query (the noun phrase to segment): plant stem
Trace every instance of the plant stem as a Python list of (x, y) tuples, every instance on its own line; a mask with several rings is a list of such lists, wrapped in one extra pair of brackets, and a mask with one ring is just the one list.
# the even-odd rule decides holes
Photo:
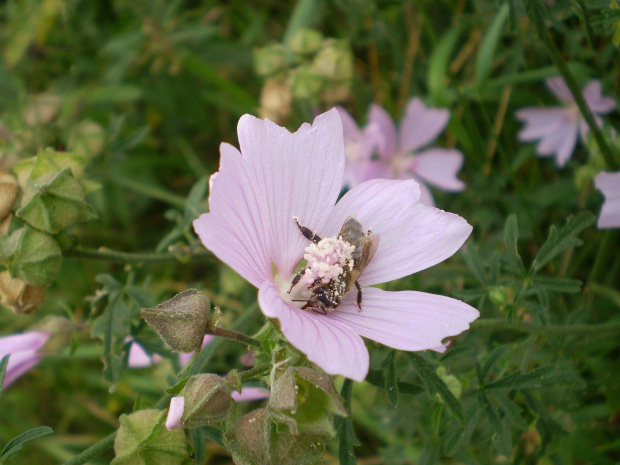
[(81, 465), (87, 462), (113, 446), (116, 436), (116, 431), (105, 437), (72, 459), (64, 463), (63, 465)]
[(523, 323), (517, 323), (513, 324), (503, 319), (480, 319), (472, 323), (471, 328), (479, 330), (502, 330), (511, 329), (536, 334), (542, 334), (565, 335), (571, 334), (576, 335), (581, 334), (611, 332), (620, 331), (620, 321), (616, 320), (605, 323), (591, 324), (563, 325), (557, 325), (539, 326)]
[[(92, 249), (77, 247), (72, 249), (67, 249), (63, 251), (63, 256), (65, 257), (107, 261), (122, 263), (161, 263), (174, 262), (178, 261), (177, 255), (170, 253), (129, 252), (118, 251), (102, 247), (98, 249)], [(190, 254), (188, 258), (197, 259), (212, 257), (211, 252), (202, 250)]]
[(146, 185), (131, 179), (123, 178), (118, 176), (104, 175), (105, 180), (148, 197), (156, 199), (167, 203), (182, 210), (184, 209), (186, 201), (184, 197), (170, 192), (162, 188), (152, 185)]
[(527, 14), (534, 25), (540, 39), (545, 46), (549, 55), (565, 81), (581, 113), (593, 134), (600, 151), (603, 155), (610, 170), (618, 170), (620, 167), (618, 163), (615, 159), (611, 148), (607, 142), (603, 133), (596, 122), (582, 94), (578, 84), (571, 72), (561, 53), (552, 39), (548, 31), (544, 22), (544, 7), (541, 3), (541, 0), (528, 0), (526, 3)]
[(213, 329), (206, 329), (205, 334), (223, 337), (232, 340), (251, 346), (261, 349), (263, 344), (259, 341), (251, 337), (239, 332), (222, 328), (221, 327), (217, 327)]
[(271, 369), (271, 363), (265, 363), (254, 367), (248, 370), (239, 373), (239, 377), (242, 382), (261, 374)]
[(599, 248), (592, 268), (590, 274), (590, 282), (600, 282), (599, 279), (605, 270), (605, 266), (609, 258), (614, 256), (614, 231), (609, 230), (604, 232), (603, 238)]

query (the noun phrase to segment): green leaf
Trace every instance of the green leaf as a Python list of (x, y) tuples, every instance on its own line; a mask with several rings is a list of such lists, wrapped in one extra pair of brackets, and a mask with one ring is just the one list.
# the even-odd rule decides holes
[(539, 276), (532, 279), (536, 285), (538, 285), (549, 291), (564, 293), (577, 293), (581, 292), (582, 285), (582, 281), (577, 279), (546, 277)]
[(536, 423), (536, 427), (540, 434), (542, 439), (542, 444), (543, 450), (552, 440), (554, 435), (561, 436), (569, 435), (560, 424), (551, 417), (543, 405), (538, 399), (528, 392), (523, 392), (523, 395), (529, 408), (538, 416), (538, 420)]
[(190, 435), (192, 442), (195, 461), (196, 464), (200, 464), (204, 463), (206, 452), (206, 445), (207, 441), (213, 441), (223, 447), (224, 445), (222, 439), (222, 432), (214, 427), (208, 426), (199, 427), (190, 429)]
[(429, 64), (427, 78), (427, 88), (429, 89), (431, 104), (438, 105), (446, 105), (449, 103), (448, 94), (448, 88), (446, 82), (448, 79), (448, 69), (451, 57), (460, 37), (460, 30), (458, 26), (450, 29), (440, 38), (433, 51), (429, 59)]
[(482, 410), (477, 408), (475, 409), (471, 409), (468, 413), (468, 420), (464, 428), (455, 429), (451, 435), (447, 440), (444, 448), (447, 456), (454, 455), (464, 446), (469, 442), (474, 431), (478, 423)]
[(413, 353), (407, 353), (414, 367), (422, 379), (426, 386), (429, 394), (433, 394), (438, 393), (460, 423), (463, 425), (465, 424), (465, 417), (460, 402), (452, 393), (444, 382), (436, 373), (436, 366), (417, 354)]
[(345, 379), (341, 391), (341, 396), (343, 399), (344, 405), (348, 413), (348, 417), (337, 417), (336, 422), (336, 428), (338, 441), (339, 445), (338, 449), (339, 465), (356, 465), (357, 461), (355, 456), (354, 447), (360, 444), (356, 437), (353, 429), (351, 409), (351, 397), (353, 382), (349, 379)]
[(552, 374), (554, 367), (550, 365), (546, 365), (535, 369), (527, 374), (518, 373), (514, 373), (484, 386), (485, 389), (513, 389), (525, 390), (551, 388), (560, 386), (578, 389), (584, 388), (585, 384), (581, 379), (559, 372)]
[[(419, 385), (402, 381), (398, 381), (398, 388), (399, 394), (415, 395), (419, 394), (424, 391), (423, 387)], [(365, 380), (367, 382), (377, 387), (381, 388), (385, 388), (385, 378), (383, 372), (380, 370), (370, 370), (368, 375)]]
[(494, 397), (502, 411), (503, 411), (507, 419), (517, 428), (522, 431), (526, 431), (528, 429), (528, 425), (522, 416), (522, 409), (512, 400), (502, 392), (498, 391), (494, 391)]
[(500, 346), (493, 351), (485, 363), (481, 370), (481, 375), (484, 379), (488, 373), (490, 369), (496, 361), (509, 351), (512, 348), (505, 346)]
[(584, 242), (576, 237), (581, 231), (593, 224), (596, 218), (591, 212), (583, 212), (575, 216), (570, 216), (567, 221), (564, 227), (559, 231), (554, 225), (550, 229), (549, 237), (542, 247), (537, 256), (532, 263), (530, 270), (532, 274), (537, 272), (559, 254), (572, 247), (581, 245)]
[(0, 361), (0, 397), (1, 397), (3, 390), (3, 383), (10, 355), (11, 354), (6, 354)]
[(395, 360), (396, 350), (390, 350), (382, 363), (382, 366), (384, 378), (384, 384), (385, 390), (391, 405), (394, 407), (398, 406), (399, 398), (398, 382), (395, 365)]
[(474, 275), (479, 282), (484, 285), (490, 284), (484, 270), (484, 266), (480, 257), (479, 250), (478, 246), (474, 244), (470, 244), (462, 253), (467, 265)]
[(501, 38), (502, 32), (509, 15), (509, 6), (505, 4), (499, 8), (499, 10), (485, 33), (481, 43), (480, 48), (475, 64), (474, 87), (479, 91), (482, 89), (490, 74), (498, 44)]
[(34, 285), (40, 284), (46, 286), (50, 285), (59, 271), (62, 261), (61, 251), (54, 239), (47, 234), (35, 230), (29, 227), (25, 227), (15, 231), (8, 237), (0, 237), (0, 258), (4, 259), (12, 276)]
[(511, 455), (511, 443), (510, 432), (505, 422), (500, 418), (495, 409), (489, 400), (484, 390), (478, 390), (477, 395), (478, 401), (486, 416), (499, 442), (498, 447), (500, 453), (510, 459)]
[(0, 460), (5, 461), (14, 454), (21, 450), (25, 443), (53, 434), (54, 434), (54, 430), (50, 427), (46, 426), (40, 426), (32, 429), (19, 435), (8, 442), (0, 453)]
[(506, 246), (508, 263), (508, 267), (521, 275), (525, 275), (525, 268), (519, 253), (517, 244), (519, 235), (517, 219), (515, 215), (510, 215), (506, 222), (504, 230), (504, 241)]

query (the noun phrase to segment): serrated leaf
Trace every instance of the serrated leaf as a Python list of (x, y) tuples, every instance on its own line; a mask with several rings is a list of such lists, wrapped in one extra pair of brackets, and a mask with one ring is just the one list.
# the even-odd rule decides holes
[(463, 353), (467, 353), (472, 351), (472, 348), (469, 346), (461, 344), (453, 348), (451, 348), (441, 355), (440, 360), (443, 361), (456, 356), (458, 355), (462, 355)]
[(504, 230), (504, 242), (506, 246), (508, 264), (509, 268), (518, 271), (520, 275), (525, 275), (525, 268), (518, 251), (518, 225), (516, 215), (510, 215), (506, 222)]
[(564, 293), (577, 293), (581, 292), (582, 282), (583, 281), (576, 279), (547, 277), (538, 276), (532, 279), (536, 285), (540, 286), (549, 291)]
[(585, 387), (585, 383), (580, 379), (561, 372), (556, 372), (552, 374), (554, 367), (550, 365), (546, 365), (535, 369), (527, 374), (516, 373), (506, 376), (492, 383), (485, 385), (485, 389), (516, 389), (523, 390), (552, 388), (560, 386), (576, 389), (580, 389)]
[(563, 228), (559, 230), (554, 226), (550, 227), (550, 232), (547, 240), (541, 248), (537, 256), (532, 263), (530, 270), (531, 274), (537, 272), (559, 254), (571, 247), (581, 245), (583, 242), (575, 236), (595, 222), (596, 217), (590, 212), (583, 212), (575, 216), (570, 216)]
[(384, 387), (391, 405), (394, 407), (398, 406), (399, 398), (398, 381), (396, 372), (395, 361), (396, 350), (390, 350), (382, 363), (382, 366), (384, 378)]
[(470, 244), (462, 253), (467, 265), (474, 275), (479, 282), (484, 285), (490, 284), (484, 270), (484, 266), (480, 257), (478, 246), (474, 244)]
[(0, 256), (5, 262), (12, 276), (20, 279), (30, 284), (49, 286), (59, 271), (62, 261), (62, 255), (59, 247), (52, 237), (28, 227), (15, 230), (9, 237), (0, 237)]
[(460, 403), (444, 382), (436, 373), (436, 366), (417, 354), (413, 353), (407, 353), (414, 367), (422, 379), (426, 386), (429, 394), (433, 394), (438, 393), (460, 423), (463, 425), (465, 424), (465, 418), (463, 410)]
[(505, 346), (500, 346), (493, 351), (488, 358), (484, 365), (480, 370), (482, 378), (486, 377), (490, 369), (496, 361), (500, 358), (512, 348)]
[[(415, 395), (419, 394), (424, 391), (423, 387), (419, 385), (402, 381), (398, 381), (398, 386), (399, 394)], [(375, 386), (383, 389), (385, 385), (385, 381), (383, 373), (381, 370), (370, 370), (368, 375), (365, 380), (367, 382)]]
[(0, 397), (1, 397), (3, 390), (3, 383), (10, 355), (11, 354), (6, 354), (0, 361)]
[(45, 426), (40, 427), (37, 427), (19, 435), (8, 442), (0, 453), (0, 460), (5, 461), (14, 454), (21, 450), (26, 443), (55, 433), (51, 427)]

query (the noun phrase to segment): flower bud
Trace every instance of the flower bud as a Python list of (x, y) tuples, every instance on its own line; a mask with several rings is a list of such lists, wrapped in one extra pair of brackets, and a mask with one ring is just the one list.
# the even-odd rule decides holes
[(296, 53), (302, 55), (307, 55), (315, 53), (318, 51), (323, 41), (323, 37), (320, 32), (312, 29), (302, 28), (294, 35), (290, 43), (291, 50)]
[(347, 43), (343, 41), (331, 40), (325, 40), (324, 47), (315, 57), (313, 63), (313, 69), (316, 74), (331, 82), (336, 82), (340, 83), (350, 81), (353, 76), (353, 55)]
[(305, 433), (334, 436), (333, 419), (334, 415), (347, 416), (347, 412), (335, 388), (329, 375), (306, 367), (290, 367), (274, 382), (270, 399), (267, 407), (272, 417), (288, 425), (291, 433), (295, 435)]
[(61, 103), (61, 96), (50, 94), (39, 94), (30, 96), (30, 101), (23, 114), (24, 121), (30, 126), (41, 126), (46, 125), (54, 119), (60, 109)]
[(280, 44), (272, 44), (259, 48), (254, 51), (254, 66), (257, 73), (261, 76), (268, 76), (274, 74), (282, 69), (284, 64), (284, 56), (285, 52), (283, 46)]
[(153, 308), (142, 309), (141, 315), (144, 319), (159, 335), (166, 344), (175, 352), (192, 352), (200, 348), (204, 336), (210, 309), (210, 301), (204, 294), (194, 289), (189, 289), (176, 295), (172, 298)]
[(291, 81), (290, 89), (295, 98), (309, 100), (317, 100), (324, 82), (321, 76), (316, 73), (312, 66), (306, 65), (302, 65), (293, 70), (290, 77)]
[(164, 427), (165, 411), (152, 409), (137, 411), (129, 415), (120, 415), (120, 426), (114, 444), (116, 456), (110, 465), (147, 465), (156, 463), (162, 465), (183, 465), (190, 462), (188, 447), (185, 440), (185, 436), (182, 430), (169, 431)]
[(67, 145), (69, 150), (74, 153), (82, 156), (86, 159), (92, 158), (100, 153), (103, 148), (105, 139), (105, 132), (101, 125), (93, 121), (85, 120), (76, 125), (72, 130)]
[(273, 422), (266, 408), (262, 408), (253, 411), (244, 417), (230, 430), (224, 434), (223, 439), (226, 448), (231, 452), (233, 460), (236, 465), (313, 465), (319, 463), (323, 456), (325, 448), (325, 438), (319, 435), (307, 434), (296, 436), (291, 434), (288, 430)]
[(492, 303), (498, 307), (503, 308), (512, 301), (510, 289), (503, 286), (494, 286), (489, 289), (489, 297)]
[(14, 177), (6, 173), (0, 172), (0, 221), (7, 217), (11, 211), (12, 207), (16, 200), (19, 194), (19, 187)]
[(190, 428), (208, 425), (219, 425), (224, 422), (236, 419), (237, 411), (237, 405), (231, 397), (231, 390), (225, 380), (214, 374), (200, 374), (191, 377), (179, 395), (172, 399), (166, 423), (167, 429), (182, 428)]
[[(269, 119), (277, 123), (281, 123), (287, 119), (291, 111), (292, 95), (288, 84), (285, 80), (269, 78), (266, 81), (261, 92), (260, 101), (261, 105), (260, 112), (261, 117)], [(229, 280), (224, 281), (228, 282)]]
[(39, 285), (31, 285), (17, 278), (12, 278), (7, 270), (0, 273), (0, 304), (16, 313), (29, 314), (35, 312), (38, 305), (44, 301), (45, 297), (45, 290), (43, 286)]

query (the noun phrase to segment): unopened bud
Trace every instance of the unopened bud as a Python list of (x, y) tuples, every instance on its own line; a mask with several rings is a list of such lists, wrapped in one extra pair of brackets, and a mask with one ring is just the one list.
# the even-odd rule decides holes
[(4, 219), (11, 211), (12, 207), (16, 200), (19, 194), (19, 187), (15, 178), (7, 173), (0, 172), (0, 221)]
[(28, 126), (42, 126), (51, 122), (57, 114), (61, 105), (61, 100), (60, 96), (51, 94), (38, 94), (30, 97), (30, 101), (23, 114), (24, 120)]
[[(261, 117), (266, 118), (277, 123), (282, 123), (287, 119), (291, 111), (292, 95), (288, 84), (286, 80), (269, 78), (266, 81), (261, 92), (260, 100), (261, 106), (260, 111)], [(231, 280), (227, 279), (222, 281), (227, 283)]]
[(73, 152), (86, 158), (89, 159), (99, 154), (103, 148), (105, 137), (105, 132), (101, 125), (93, 121), (85, 120), (76, 125), (72, 130), (68, 142), (68, 149)]
[(219, 425), (225, 422), (233, 422), (237, 417), (237, 406), (231, 396), (231, 390), (225, 380), (214, 374), (199, 374), (190, 378), (180, 394), (171, 401), (166, 425), (167, 429), (182, 428), (190, 428), (208, 425)]
[(316, 73), (312, 66), (306, 65), (300, 65), (290, 74), (291, 84), (290, 86), (293, 96), (299, 99), (310, 100), (317, 100), (324, 82), (322, 77)]
[(347, 43), (343, 41), (329, 40), (324, 42), (325, 46), (315, 57), (313, 63), (313, 69), (316, 74), (329, 81), (339, 83), (350, 81), (353, 76), (353, 55)]
[(120, 426), (115, 439), (114, 448), (116, 456), (110, 465), (147, 465), (156, 463), (163, 465), (183, 465), (190, 462), (188, 447), (182, 430), (169, 431), (164, 427), (165, 411), (152, 409), (137, 411), (129, 415), (121, 415), (119, 420)]
[(12, 278), (7, 270), (0, 273), (0, 304), (16, 313), (28, 314), (33, 313), (36, 309), (45, 299), (45, 290), (43, 286), (39, 285), (31, 285), (17, 278)]
[(261, 76), (268, 76), (274, 74), (282, 69), (284, 64), (284, 56), (285, 52), (283, 46), (280, 44), (272, 44), (261, 48), (254, 50), (254, 66), (257, 73)]
[(142, 309), (141, 315), (144, 319), (159, 335), (162, 339), (173, 351), (186, 353), (200, 349), (209, 315), (210, 305), (209, 299), (202, 293), (194, 289), (190, 289), (176, 295), (172, 298), (153, 308)]
[(297, 436), (291, 434), (288, 430), (273, 422), (266, 408), (261, 408), (253, 411), (238, 421), (236, 425), (223, 436), (224, 444), (231, 453), (235, 465), (313, 465), (319, 463), (322, 459), (326, 445), (324, 436), (309, 434), (305, 434)]
[(291, 50), (296, 53), (302, 55), (307, 55), (315, 53), (318, 51), (323, 41), (323, 37), (320, 32), (312, 29), (302, 28), (294, 35), (290, 43)]
[(268, 410), (273, 418), (288, 425), (291, 433), (295, 435), (302, 433), (318, 434), (328, 436), (334, 436), (333, 423), (333, 415), (347, 416), (347, 412), (338, 393), (335, 389), (330, 376), (324, 373), (305, 367), (290, 367), (274, 383), (268, 406)]
[(492, 303), (498, 307), (503, 308), (512, 301), (510, 289), (503, 286), (494, 286), (489, 289), (489, 297)]

